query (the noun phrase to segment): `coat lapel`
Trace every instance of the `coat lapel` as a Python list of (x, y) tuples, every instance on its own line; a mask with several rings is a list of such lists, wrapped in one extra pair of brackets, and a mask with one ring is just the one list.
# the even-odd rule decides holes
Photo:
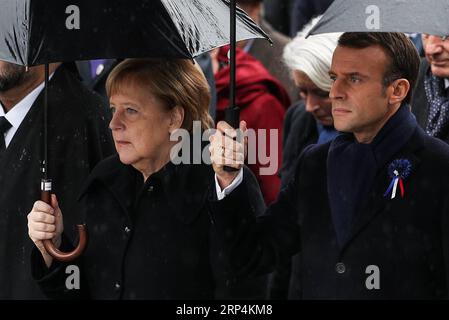
[(371, 190), (366, 202), (366, 204), (362, 206), (362, 210), (358, 211), (353, 220), (350, 233), (344, 244), (342, 246), (342, 250), (351, 243), (364, 228), (366, 226), (380, 213), (384, 211), (386, 205), (389, 199), (383, 196), (390, 182), (388, 176), (386, 167), (384, 167), (376, 176), (373, 189)]
[(386, 206), (390, 201), (394, 201), (389, 196), (383, 197), (391, 181), (391, 179), (388, 174), (388, 167), (393, 160), (398, 159), (408, 159), (412, 165), (412, 174), (421, 162), (418, 153), (419, 149), (423, 147), (423, 138), (424, 132), (419, 127), (415, 132), (410, 141), (398, 154), (391, 158), (391, 161), (382, 166), (382, 169), (377, 173), (373, 187), (366, 201), (361, 210), (359, 210), (352, 223), (350, 235), (348, 237), (341, 247), (343, 251), (363, 230), (367, 225), (381, 213), (387, 210)]

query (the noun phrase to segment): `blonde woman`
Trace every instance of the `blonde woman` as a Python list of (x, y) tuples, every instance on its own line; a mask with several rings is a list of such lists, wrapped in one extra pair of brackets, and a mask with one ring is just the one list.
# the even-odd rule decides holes
[(212, 227), (207, 208), (207, 197), (210, 185), (214, 183), (213, 171), (209, 165), (174, 164), (170, 160), (170, 152), (177, 142), (170, 140), (170, 134), (180, 128), (192, 132), (192, 121), (199, 121), (203, 130), (213, 125), (208, 113), (210, 96), (207, 82), (199, 69), (189, 60), (128, 59), (118, 65), (108, 77), (106, 88), (113, 116), (110, 125), (118, 154), (104, 161), (94, 169), (81, 196), (90, 236), (89, 245), (79, 261), (72, 263), (80, 267), (82, 277), (81, 290), (65, 291), (65, 265), (52, 260), (42, 245), (42, 241), (51, 238), (64, 249), (69, 246), (61, 235), (63, 231), (62, 214), (58, 206), (56, 196), (52, 197), (52, 207), (38, 200), (29, 215), (29, 234), (39, 250), (35, 250), (33, 272), (43, 291), (50, 297), (57, 297), (62, 294), (98, 299), (211, 299), (217, 297), (216, 293), (221, 284), (227, 281), (216, 268), (219, 252), (215, 250), (211, 235)]

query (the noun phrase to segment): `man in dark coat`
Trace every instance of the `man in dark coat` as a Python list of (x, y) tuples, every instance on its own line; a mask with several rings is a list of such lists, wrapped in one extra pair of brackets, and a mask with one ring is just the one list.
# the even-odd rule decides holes
[(264, 17), (276, 30), (280, 32), (286, 36), (290, 35), (291, 14), (295, 0), (264, 0)]
[(93, 91), (100, 95), (106, 103), (108, 100), (105, 88), (106, 79), (113, 68), (117, 65), (119, 61), (115, 59), (97, 59), (99, 60), (81, 61), (77, 61), (76, 64), (78, 70), (83, 83), (90, 91)]
[[(278, 261), (301, 250), (301, 260), (293, 262), (292, 273), (301, 283), (301, 290), (296, 293), (293, 285), (291, 298), (321, 299), (439, 299), (448, 297), (449, 257), (449, 147), (442, 142), (426, 135), (418, 125), (408, 106), (419, 69), (419, 57), (412, 43), (402, 33), (344, 33), (334, 54), (330, 73), (333, 83), (330, 93), (335, 128), (344, 133), (328, 144), (308, 147), (300, 157), (294, 181), (282, 191), (276, 203), (270, 206), (265, 215), (257, 221), (249, 216), (255, 209), (247, 203), (247, 196), (241, 172), (232, 173), (223, 171), (223, 154), (241, 159), (243, 147), (240, 143), (233, 148), (229, 137), (225, 136), (226, 149), (218, 155), (211, 153), (215, 171), (221, 188), (227, 188), (227, 197), (211, 204), (214, 220), (235, 270), (246, 274), (270, 271)], [(219, 131), (212, 139), (212, 150), (217, 150), (223, 134)], [(227, 125), (221, 122), (218, 127), (223, 132)]]
[(442, 39), (440, 36), (427, 35), (422, 35), (423, 42), (423, 46), (426, 58), (422, 60), (416, 89), (413, 96), (412, 111), (415, 115), (419, 124), (428, 134), (449, 143), (449, 38)]
[[(4, 136), (7, 148), (2, 153), (0, 162), (0, 299), (34, 299), (43, 297), (30, 274), (30, 258), (31, 250), (34, 246), (27, 234), (27, 215), (36, 200), (40, 198), (41, 164), (43, 157), (43, 142), (44, 66), (31, 67), (27, 72), (23, 67), (0, 61), (0, 91), (1, 113), (11, 124)], [(50, 69), (51, 77), (48, 90), (48, 118), (49, 176), (53, 181), (54, 192), (59, 196), (61, 205), (67, 213), (66, 229), (73, 234), (73, 224), (79, 220), (79, 214), (75, 208), (76, 196), (89, 173), (100, 159), (115, 152), (107, 125), (109, 114), (101, 99), (84, 88), (74, 72), (67, 65), (51, 65)]]

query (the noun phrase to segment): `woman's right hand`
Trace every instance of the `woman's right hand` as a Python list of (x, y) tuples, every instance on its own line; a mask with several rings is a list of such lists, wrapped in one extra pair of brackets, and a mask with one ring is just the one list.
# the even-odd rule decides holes
[(42, 201), (37, 201), (35, 202), (31, 212), (27, 215), (28, 221), (28, 232), (29, 236), (41, 253), (47, 266), (49, 268), (53, 260), (46, 250), (43, 243), (44, 240), (51, 239), (58, 249), (61, 244), (61, 237), (63, 230), (63, 220), (62, 213), (59, 207), (56, 195), (52, 194), (51, 199), (51, 206)]

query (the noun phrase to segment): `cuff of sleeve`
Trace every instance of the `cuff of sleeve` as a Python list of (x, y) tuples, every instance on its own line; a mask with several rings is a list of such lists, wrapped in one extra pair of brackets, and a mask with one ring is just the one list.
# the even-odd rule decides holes
[(242, 183), (243, 179), (243, 168), (241, 168), (237, 176), (231, 184), (222, 190), (221, 189), (220, 185), (219, 185), (217, 176), (215, 173), (215, 182), (217, 198), (219, 201), (222, 200), (234, 190)]
[[(53, 259), (51, 266), (48, 268), (45, 263), (44, 259), (41, 254), (37, 247), (33, 247), (31, 255), (31, 271), (33, 279), (37, 281), (45, 280), (46, 278), (51, 277), (54, 273), (58, 273), (60, 269), (67, 264), (60, 262), (55, 259)], [(66, 236), (62, 233), (62, 240), (60, 250), (65, 251), (69, 251), (73, 250), (73, 246)]]

